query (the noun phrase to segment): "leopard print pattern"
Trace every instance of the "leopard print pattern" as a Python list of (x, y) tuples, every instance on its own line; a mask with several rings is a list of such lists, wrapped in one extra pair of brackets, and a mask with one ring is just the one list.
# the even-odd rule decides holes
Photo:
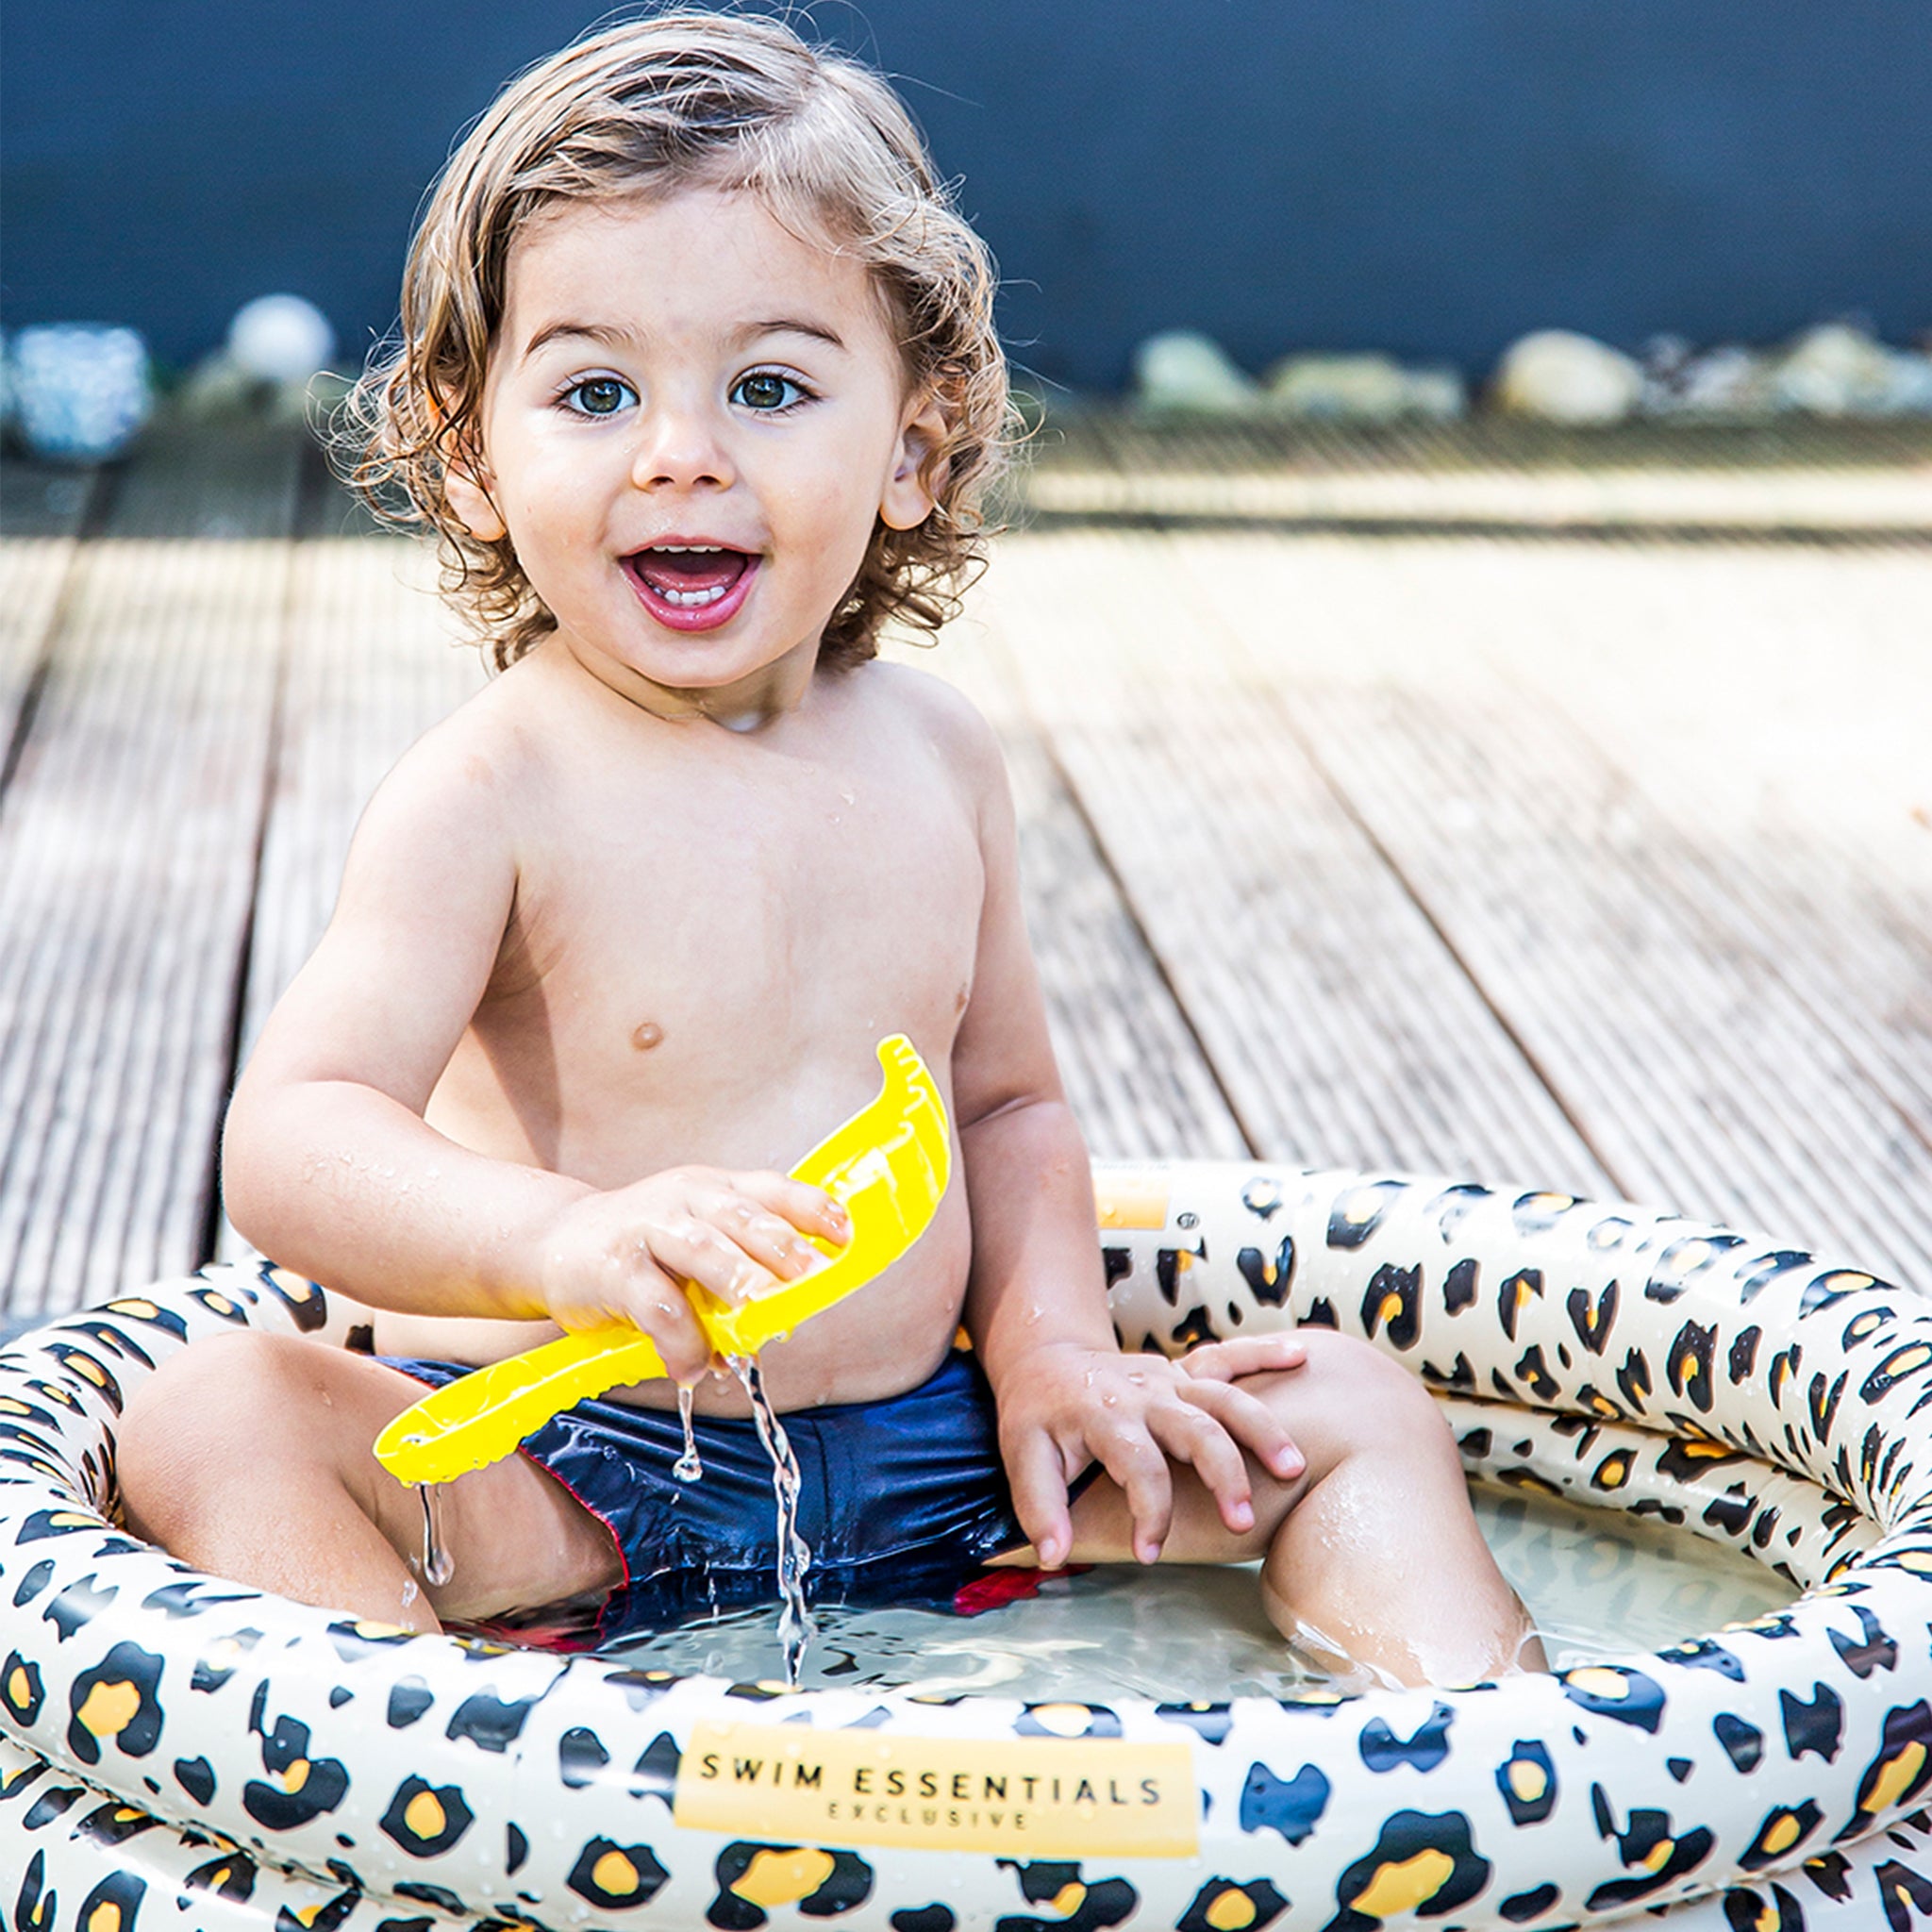
[[(1788, 1610), (1668, 1647), (1473, 1690), (1052, 1706), (733, 1684), (357, 1624), (196, 1574), (114, 1525), (113, 1424), (132, 1388), (175, 1348), (240, 1323), (335, 1342), (341, 1318), (320, 1291), (265, 1264), (212, 1269), (51, 1324), (0, 1357), (0, 1921), (20, 1932), (296, 1927), (342, 1932), (842, 1924), (897, 1932), (1163, 1925), (1180, 1932), (1364, 1932), (1393, 1924), (1558, 1928), (1657, 1909), (1690, 1932), (1905, 1932), (1932, 1907), (1932, 1312), (1902, 1290), (1788, 1245), (1629, 1208), (1416, 1176), (1182, 1164), (1099, 1174), (1104, 1249), (1123, 1345), (1175, 1351), (1202, 1339), (1303, 1323), (1362, 1336), (1412, 1368), (1446, 1405), (1472, 1474), (1665, 1522), (1746, 1552), (1804, 1590)], [(1193, 1857), (999, 1846), (941, 1854), (830, 1829), (808, 1839), (761, 1830), (755, 1798), (734, 1830), (679, 1823), (687, 1758), (702, 1727), (737, 1724), (990, 1749), (1084, 1740), (1119, 1746), (1128, 1766), (1182, 1744), (1199, 1831)]]

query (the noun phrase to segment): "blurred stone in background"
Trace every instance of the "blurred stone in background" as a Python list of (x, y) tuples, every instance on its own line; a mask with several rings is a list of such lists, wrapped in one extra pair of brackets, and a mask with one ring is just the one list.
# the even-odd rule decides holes
[[(1932, 353), (1887, 345), (1852, 323), (1833, 322), (1809, 328), (1784, 345), (1760, 349), (1729, 342), (1700, 350), (1680, 335), (1654, 337), (1639, 358), (1575, 330), (1541, 329), (1520, 338), (1505, 351), (1481, 396), (1484, 406), (1501, 413), (1574, 428), (1607, 427), (1638, 417), (1746, 424), (1792, 415), (1837, 420), (1932, 416)], [(1210, 336), (1191, 330), (1160, 333), (1142, 341), (1135, 355), (1132, 402), (1146, 414), (1300, 419), (1360, 425), (1404, 421), (1454, 421), (1468, 411), (1468, 392), (1454, 368), (1409, 368), (1380, 353), (1288, 356), (1274, 364), (1262, 384), (1253, 380)]]
[(93, 462), (118, 457), (131, 444), (152, 411), (154, 396), (147, 349), (139, 332), (125, 326), (71, 323), (35, 325), (21, 329), (9, 343), (8, 391), (14, 430), (32, 454), (52, 461)]
[(182, 406), (190, 414), (207, 418), (251, 412), (296, 420), (304, 414), (312, 380), (326, 372), (337, 348), (333, 328), (320, 309), (303, 297), (286, 292), (258, 296), (242, 307), (231, 320), (223, 347), (203, 358), (195, 367), (183, 390)]

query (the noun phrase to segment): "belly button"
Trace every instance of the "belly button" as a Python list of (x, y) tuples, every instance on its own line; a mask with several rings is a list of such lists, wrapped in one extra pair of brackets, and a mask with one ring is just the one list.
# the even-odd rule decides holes
[(648, 1051), (660, 1043), (664, 1036), (662, 1028), (657, 1023), (647, 1020), (637, 1026), (631, 1036), (631, 1042), (634, 1048), (640, 1051)]

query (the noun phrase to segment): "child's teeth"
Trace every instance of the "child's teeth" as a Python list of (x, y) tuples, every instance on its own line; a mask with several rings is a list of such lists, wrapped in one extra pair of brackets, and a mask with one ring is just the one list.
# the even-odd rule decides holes
[(750, 566), (750, 559), (717, 543), (658, 544), (638, 556), (630, 566), (637, 579), (655, 598), (675, 608), (695, 612), (716, 605), (729, 595)]

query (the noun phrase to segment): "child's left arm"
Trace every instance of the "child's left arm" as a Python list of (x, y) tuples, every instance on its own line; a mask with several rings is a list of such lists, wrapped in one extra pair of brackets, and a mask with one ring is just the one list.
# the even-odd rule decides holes
[(1282, 1480), (1299, 1474), (1303, 1458), (1268, 1407), (1234, 1385), (1234, 1375), (1296, 1365), (1302, 1353), (1287, 1334), (1220, 1349), (1196, 1365), (1120, 1352), (1108, 1312), (1087, 1149), (1060, 1086), (1019, 897), (1015, 819), (1000, 754), (988, 727), (975, 717), (960, 749), (977, 782), (985, 888), (973, 991), (953, 1051), (954, 1098), (974, 1241), (965, 1322), (997, 1400), (1002, 1451), (1017, 1514), (1044, 1568), (1066, 1562), (1073, 1543), (1066, 1485), (1096, 1459), (1124, 1492), (1133, 1514), (1136, 1556), (1153, 1562), (1167, 1536), (1173, 1502), (1171, 1461), (1189, 1463), (1216, 1498), (1224, 1524), (1238, 1534), (1253, 1524), (1244, 1447)]

